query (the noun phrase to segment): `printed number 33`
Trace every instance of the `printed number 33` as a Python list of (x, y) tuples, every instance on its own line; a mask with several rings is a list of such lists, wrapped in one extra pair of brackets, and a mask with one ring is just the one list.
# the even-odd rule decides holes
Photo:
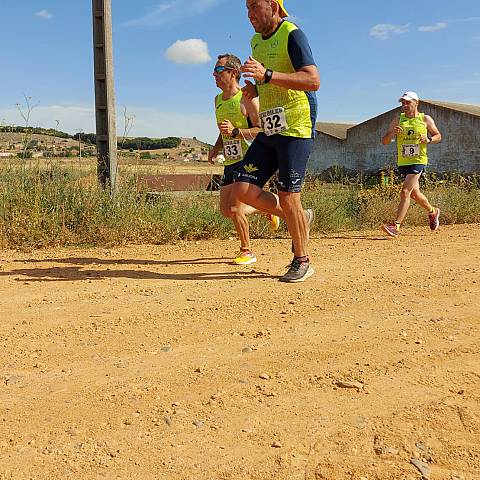
[(239, 155), (238, 146), (236, 145), (227, 145), (226, 148), (226, 152), (228, 157), (235, 157)]

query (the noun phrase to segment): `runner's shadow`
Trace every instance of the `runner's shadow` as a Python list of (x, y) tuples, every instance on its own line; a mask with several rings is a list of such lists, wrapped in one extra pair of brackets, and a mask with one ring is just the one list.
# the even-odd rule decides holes
[(162, 273), (140, 270), (86, 270), (79, 267), (71, 266), (73, 267), (64, 267), (40, 269), (19, 269), (7, 272), (0, 272), (0, 277), (11, 276), (20, 276), (25, 278), (16, 278), (15, 280), (21, 282), (85, 281), (94, 281), (103, 280), (108, 278), (113, 279), (126, 278), (140, 280), (183, 280), (188, 281), (213, 280), (211, 281), (263, 278), (274, 278), (270, 274), (253, 270), (248, 271), (226, 272), (216, 272), (208, 273), (204, 272), (179, 274), (173, 273)]
[(336, 239), (343, 239), (341, 240), (348, 239), (356, 240), (377, 241), (387, 241), (391, 240), (391, 238), (384, 236), (373, 236), (357, 235), (353, 235), (347, 234), (349, 235), (341, 235), (324, 237), (325, 240)]
[(195, 259), (169, 260), (160, 260), (122, 259), (112, 259), (68, 257), (66, 258), (51, 258), (39, 259), (15, 260), (15, 262), (22, 263), (42, 263), (46, 262), (51, 263), (62, 263), (76, 265), (168, 265), (212, 265), (221, 264), (230, 265), (232, 261), (224, 258), (216, 257), (204, 257)]

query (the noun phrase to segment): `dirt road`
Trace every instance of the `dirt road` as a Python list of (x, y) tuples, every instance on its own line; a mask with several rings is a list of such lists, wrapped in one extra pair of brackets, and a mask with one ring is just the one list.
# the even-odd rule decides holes
[(311, 250), (317, 274), (302, 285), (285, 285), (276, 281), (290, 257), (288, 240), (254, 241), (259, 263), (249, 267), (232, 266), (227, 259), (236, 251), (237, 241), (184, 243), (174, 246), (138, 246), (110, 249), (59, 250), (24, 253), (0, 251), (0, 479), (19, 479), (318, 480), (401, 480), (426, 478), (433, 480), (480, 480), (480, 225), (444, 227), (435, 235), (424, 229), (406, 230), (402, 239), (389, 241), (376, 232), (313, 238)]

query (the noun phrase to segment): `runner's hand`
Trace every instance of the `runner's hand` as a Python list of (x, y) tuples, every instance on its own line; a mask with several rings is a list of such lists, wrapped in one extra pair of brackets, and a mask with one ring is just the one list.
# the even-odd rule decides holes
[(242, 88), (243, 96), (249, 100), (253, 100), (251, 99), (258, 97), (258, 94), (256, 86), (251, 82), (249, 80), (245, 80), (246, 85)]
[(252, 78), (259, 82), (263, 81), (265, 77), (266, 68), (259, 62), (250, 56), (241, 68), (241, 73), (242, 71), (244, 77)]
[(427, 136), (421, 135), (419, 141), (419, 143), (423, 144), (425, 143), (429, 143), (428, 138)]
[(394, 135), (398, 135), (402, 133), (403, 132), (403, 128), (402, 127), (397, 125), (397, 126), (394, 127), (393, 131)]
[(221, 133), (224, 135), (232, 136), (231, 135), (232, 133), (234, 128), (233, 124), (228, 120), (225, 120), (219, 124), (219, 128)]
[(210, 164), (214, 164), (215, 163), (215, 159), (218, 155), (218, 151), (214, 148), (213, 148), (209, 150), (208, 155), (208, 161)]

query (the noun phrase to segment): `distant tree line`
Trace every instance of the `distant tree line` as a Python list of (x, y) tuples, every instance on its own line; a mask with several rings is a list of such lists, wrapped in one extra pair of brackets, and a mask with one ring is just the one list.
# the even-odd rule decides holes
[[(181, 143), (181, 139), (177, 137), (156, 138), (142, 137), (137, 137), (133, 138), (119, 138), (117, 142), (118, 148), (126, 150), (152, 150), (165, 148), (165, 149), (178, 147)], [(81, 140), (87, 143), (96, 144), (96, 135), (93, 133), (78, 133), (73, 136), (73, 140), (78, 140), (81, 135)]]
[(118, 143), (119, 148), (131, 150), (131, 149), (146, 150), (165, 149), (178, 147), (181, 143), (181, 139), (177, 137), (169, 137), (158, 139), (159, 138), (137, 137), (135, 138), (128, 138), (119, 140)]
[(54, 136), (61, 138), (70, 138), (68, 139), (74, 138), (69, 134), (58, 130), (52, 129), (54, 128), (47, 129), (39, 127), (28, 127), (16, 126), (8, 126), (2, 125), (0, 128), (0, 132), (13, 133), (19, 133), (40, 134)]
[[(181, 143), (181, 138), (175, 137), (156, 138), (142, 137), (137, 137), (133, 138), (118, 138), (118, 148), (129, 150), (146, 150), (165, 149), (178, 147)], [(77, 133), (73, 135), (51, 128), (47, 129), (39, 127), (8, 126), (0, 125), (0, 132), (13, 133), (17, 133), (40, 134), (58, 137), (68, 139), (79, 140), (92, 145), (96, 144), (96, 133)]]
[(95, 145), (96, 145), (96, 134), (92, 133), (77, 133), (71, 138), (78, 141), (80, 137), (80, 140), (88, 144)]

